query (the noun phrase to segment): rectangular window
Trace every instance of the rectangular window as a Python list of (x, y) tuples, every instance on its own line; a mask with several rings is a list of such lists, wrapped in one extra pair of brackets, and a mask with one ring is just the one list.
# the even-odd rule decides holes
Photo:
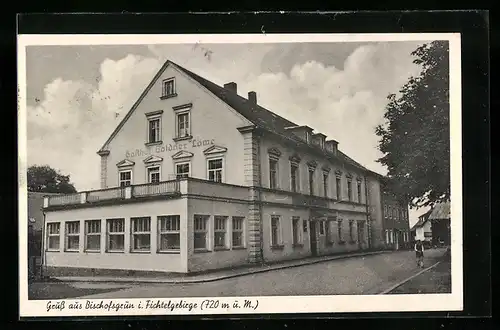
[(125, 219), (121, 218), (122, 219), (107, 219), (107, 251), (112, 252), (123, 252), (124, 250), (125, 223)]
[(314, 193), (314, 171), (313, 169), (309, 169), (309, 191), (310, 195), (313, 195)]
[(390, 243), (389, 230), (385, 230), (385, 238), (386, 244), (389, 244)]
[(332, 223), (336, 222), (335, 221), (335, 218), (328, 218), (327, 222), (326, 223), (326, 242), (329, 244), (333, 243), (333, 236), (331, 230)]
[(339, 219), (337, 222), (337, 234), (339, 242), (342, 242), (343, 240), (343, 230), (342, 225), (343, 227), (343, 221)]
[(244, 218), (242, 217), (232, 217), (232, 246), (233, 248), (244, 247)]
[(188, 162), (184, 163), (177, 163), (175, 167), (176, 169), (176, 178), (178, 179), (182, 178), (186, 178), (190, 176), (190, 163)]
[(269, 187), (272, 189), (277, 189), (278, 187), (278, 160), (276, 159), (270, 158), (269, 161)]
[(388, 208), (386, 204), (384, 204), (384, 217), (387, 217), (388, 215)]
[(182, 113), (178, 113), (177, 116), (177, 137), (180, 138), (185, 137), (189, 137), (190, 135), (190, 113), (188, 112), (184, 112)]
[(271, 216), (271, 246), (277, 246), (281, 245), (281, 228), (280, 217), (278, 216)]
[(357, 193), (358, 203), (362, 203), (362, 187), (361, 182), (358, 181), (357, 184)]
[(350, 220), (349, 223), (349, 233), (350, 241), (353, 242), (354, 240), (354, 221)]
[(227, 219), (229, 219), (225, 216), (214, 216), (214, 248), (227, 248), (226, 238), (227, 232)]
[(303, 232), (306, 233), (307, 233), (308, 229), (308, 222), (307, 220), (303, 220)]
[(209, 216), (207, 215), (194, 215), (194, 250), (208, 250), (208, 239), (207, 232)]
[(149, 252), (151, 245), (151, 229), (150, 227), (151, 221), (150, 217), (140, 217), (136, 218), (131, 218), (131, 226), (132, 242), (131, 251), (136, 252)]
[(328, 185), (329, 173), (327, 172), (323, 172), (323, 195), (324, 197), (328, 197)]
[(291, 163), (293, 164), (290, 165), (291, 175), (291, 190), (294, 192), (298, 192), (299, 190), (299, 181), (298, 168), (299, 170), (298, 164)]
[(341, 200), (341, 179), (340, 177), (336, 177), (336, 190), (337, 200)]
[(101, 243), (101, 220), (86, 220), (85, 223), (85, 251), (96, 252), (100, 251)]
[(161, 181), (160, 174), (160, 167), (158, 166), (154, 166), (156, 167), (151, 167), (147, 168), (148, 176), (148, 183), (158, 183)]
[(160, 142), (161, 140), (161, 122), (160, 118), (154, 118), (152, 119), (148, 119), (148, 141), (149, 143), (153, 143)]
[(47, 250), (59, 250), (60, 248), (60, 223), (48, 223), (47, 226)]
[(66, 241), (65, 250), (68, 251), (79, 251), (80, 226), (80, 222), (78, 221), (74, 221), (70, 222), (66, 222), (65, 224), (66, 228), (65, 227)]
[(347, 184), (348, 196), (348, 200), (351, 201), (352, 201), (353, 197), (352, 194), (352, 182), (351, 180), (347, 180)]
[(212, 159), (208, 160), (208, 180), (216, 182), (222, 182), (223, 170), (223, 162), (222, 158), (217, 158), (219, 159)]
[(301, 225), (300, 218), (298, 217), (292, 217), (292, 234), (293, 244), (296, 245), (300, 244), (302, 243), (301, 236)]
[(158, 216), (158, 223), (159, 227), (158, 236), (159, 236), (158, 251), (162, 252), (167, 251), (180, 251), (180, 215), (170, 215), (168, 216)]
[(320, 235), (324, 235), (325, 233), (325, 221), (320, 221), (319, 225), (320, 224), (319, 232), (320, 230)]
[(125, 171), (120, 171), (119, 174), (119, 186), (122, 187), (130, 186), (132, 181), (132, 172), (131, 170), (127, 170)]
[(172, 78), (164, 81), (163, 82), (163, 95), (161, 96), (171, 96), (175, 95), (175, 80)]

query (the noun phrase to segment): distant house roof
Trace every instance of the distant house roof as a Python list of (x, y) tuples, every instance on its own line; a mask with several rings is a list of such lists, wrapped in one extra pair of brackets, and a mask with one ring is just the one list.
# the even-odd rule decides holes
[(450, 202), (444, 202), (435, 205), (429, 217), (430, 220), (438, 220), (449, 219), (451, 218), (450, 209)]
[(29, 223), (33, 225), (33, 230), (41, 230), (43, 226), (43, 214), (42, 210), (43, 204), (43, 200), (45, 196), (60, 195), (56, 193), (28, 192), (28, 219)]
[[(298, 125), (268, 110), (261, 106), (250, 101), (245, 98), (218, 85), (169, 60), (167, 60), (148, 86), (105, 143), (98, 153), (104, 152), (107, 145), (124, 124), (131, 114), (137, 107), (146, 94), (152, 87), (154, 83), (170, 63), (181, 71), (196, 81), (217, 97), (259, 128), (286, 138), (300, 145), (306, 145), (318, 152), (322, 152), (325, 156), (334, 157), (317, 146), (309, 145), (284, 128), (289, 127), (298, 126)], [(345, 163), (363, 170), (379, 178), (383, 176), (366, 168), (345, 154), (338, 150), (336, 158)]]
[(429, 215), (431, 214), (432, 210), (433, 209), (429, 210), (423, 214), (419, 216), (419, 219), (415, 225), (414, 224), (410, 230), (411, 231), (416, 230), (416, 229), (424, 226), (425, 224), (429, 219)]

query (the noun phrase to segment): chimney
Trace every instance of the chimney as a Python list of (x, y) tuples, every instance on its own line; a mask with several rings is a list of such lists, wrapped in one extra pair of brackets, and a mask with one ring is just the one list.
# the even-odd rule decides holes
[(224, 84), (224, 89), (225, 89), (232, 92), (237, 93), (237, 84), (234, 82), (231, 82)]
[(248, 100), (253, 104), (257, 104), (257, 95), (255, 91), (251, 91), (249, 92), (248, 93)]

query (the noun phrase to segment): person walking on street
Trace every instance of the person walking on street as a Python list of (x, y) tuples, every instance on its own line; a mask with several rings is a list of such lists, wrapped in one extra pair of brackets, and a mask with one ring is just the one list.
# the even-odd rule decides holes
[(424, 259), (423, 261), (424, 255), (424, 248), (423, 243), (421, 240), (417, 240), (415, 245), (414, 249), (416, 252), (417, 265), (422, 268), (424, 267)]

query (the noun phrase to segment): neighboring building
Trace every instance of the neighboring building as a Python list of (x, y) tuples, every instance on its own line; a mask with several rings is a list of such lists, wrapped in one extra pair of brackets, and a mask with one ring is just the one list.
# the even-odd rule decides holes
[(415, 240), (418, 240), (430, 243), (432, 242), (432, 236), (433, 238), (432, 229), (432, 225), (430, 220), (429, 222), (429, 217), (432, 211), (432, 209), (419, 216), (417, 223), (413, 226), (411, 230), (415, 232)]
[(42, 255), (42, 232), (44, 224), (43, 208), (45, 196), (52, 196), (57, 194), (37, 192), (28, 192), (28, 250), (29, 264), (28, 271), (31, 278), (37, 274), (37, 267), (40, 264)]
[(409, 248), (411, 239), (410, 234), (408, 205), (404, 200), (404, 199), (397, 195), (391, 187), (390, 180), (385, 177), (382, 181), (382, 204), (383, 220), (384, 240), (387, 247), (395, 250)]
[(451, 217), (450, 206), (450, 202), (444, 202), (435, 205), (429, 215), (428, 219), (431, 224), (433, 242), (435, 245), (439, 245), (443, 244), (447, 246), (451, 245), (451, 238), (450, 223)]
[(366, 169), (339, 150), (338, 143), (306, 126), (300, 126), (273, 113), (258, 105), (256, 92), (250, 92), (247, 99), (237, 95), (237, 85), (232, 82), (221, 87), (171, 62), (167, 61), (97, 154), (101, 156), (101, 190), (46, 198), (44, 208), (46, 216), (46, 265), (53, 267), (141, 270), (185, 273), (255, 263), (378, 248), (384, 245), (380, 184), (381, 176)]

